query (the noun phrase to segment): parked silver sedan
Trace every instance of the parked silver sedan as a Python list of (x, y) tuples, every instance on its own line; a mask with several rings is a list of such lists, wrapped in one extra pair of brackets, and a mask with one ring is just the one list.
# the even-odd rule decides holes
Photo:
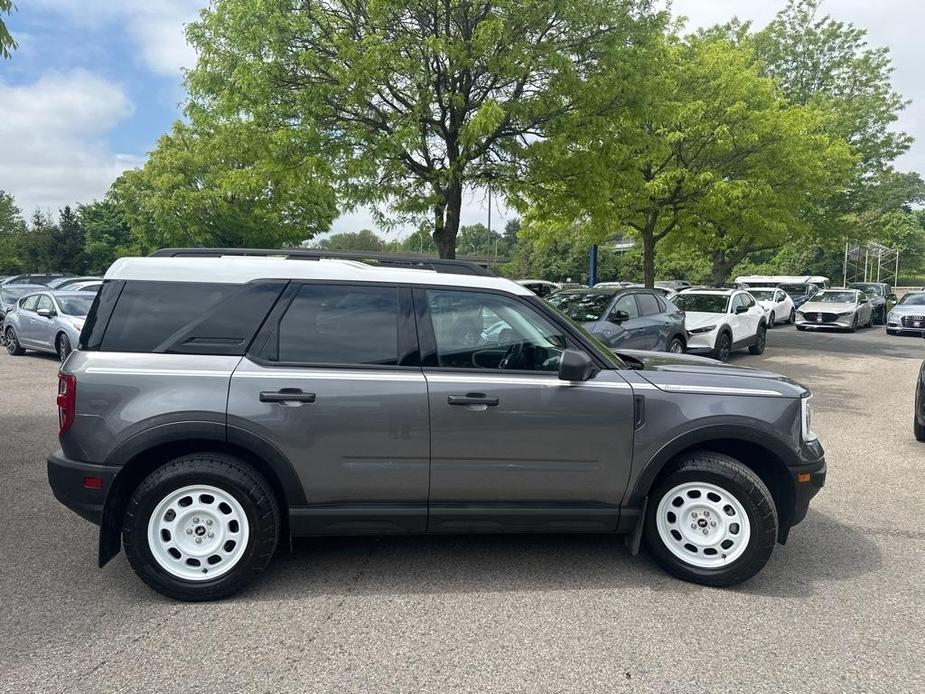
[(41, 292), (22, 297), (7, 315), (4, 324), (4, 336), (8, 353), (15, 356), (23, 355), (27, 349), (57, 354), (63, 362), (78, 343), (81, 330), (94, 299), (94, 294), (85, 292)]
[(798, 330), (821, 328), (836, 328), (849, 330), (853, 332), (860, 327), (873, 327), (873, 307), (867, 295), (862, 291), (854, 289), (828, 289), (819, 291), (796, 311), (796, 326)]
[(899, 302), (890, 310), (887, 318), (886, 331), (890, 336), (905, 332), (925, 336), (925, 291), (906, 293)]

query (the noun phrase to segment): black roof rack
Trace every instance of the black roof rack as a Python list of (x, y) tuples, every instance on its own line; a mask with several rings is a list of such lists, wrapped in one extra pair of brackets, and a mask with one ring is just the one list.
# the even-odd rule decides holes
[(341, 259), (354, 260), (382, 266), (431, 270), (441, 273), (470, 275), (495, 276), (493, 272), (486, 267), (472, 261), (443, 259), (413, 254), (386, 254), (358, 251), (329, 251), (321, 249), (292, 248), (288, 249), (203, 248), (164, 248), (151, 253), (149, 257), (211, 257), (234, 256), (253, 256), (262, 257), (277, 256), (289, 259), (311, 260), (330, 259)]

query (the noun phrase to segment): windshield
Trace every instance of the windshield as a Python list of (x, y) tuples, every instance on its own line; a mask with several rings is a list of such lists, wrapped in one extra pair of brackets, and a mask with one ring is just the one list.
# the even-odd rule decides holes
[(702, 294), (682, 293), (677, 296), (672, 301), (680, 310), (688, 312), (723, 313), (727, 312), (728, 297), (724, 295), (714, 294)]
[(807, 293), (807, 286), (802, 284), (783, 284), (778, 287), (790, 295), (803, 295)]
[(861, 283), (854, 283), (848, 286), (854, 289), (858, 289), (868, 294), (874, 294), (878, 296), (883, 296), (884, 292), (883, 287), (877, 284)]
[(66, 315), (77, 316), (84, 316), (88, 315), (91, 306), (94, 299), (94, 296), (78, 296), (56, 297), (61, 312)]
[(24, 286), (18, 287), (14, 285), (8, 285), (0, 289), (0, 302), (7, 304), (12, 304), (18, 299), (27, 294), (36, 292), (36, 288), (33, 286)]
[(905, 294), (898, 303), (898, 305), (906, 305), (925, 306), (925, 292), (920, 293)]
[(756, 300), (774, 300), (774, 290), (762, 290), (750, 289), (749, 292)]
[(840, 304), (855, 303), (857, 299), (855, 292), (842, 291), (830, 292), (824, 292), (826, 291), (818, 293), (810, 300), (815, 303), (825, 303)]
[(591, 322), (600, 320), (604, 312), (613, 300), (613, 294), (605, 293), (582, 292), (582, 293), (564, 293), (557, 294), (549, 299), (549, 303), (573, 321), (579, 323)]

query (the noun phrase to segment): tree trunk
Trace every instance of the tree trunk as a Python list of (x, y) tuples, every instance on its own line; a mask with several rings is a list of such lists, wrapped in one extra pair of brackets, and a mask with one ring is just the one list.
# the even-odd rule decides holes
[(731, 269), (733, 264), (727, 260), (723, 251), (717, 251), (713, 253), (711, 266), (711, 274), (713, 285), (718, 286), (727, 281), (728, 274)]
[(453, 176), (446, 191), (445, 201), (437, 214), (437, 222), (433, 236), (440, 257), (446, 259), (456, 259), (456, 243), (459, 230), (462, 201), (462, 182)]

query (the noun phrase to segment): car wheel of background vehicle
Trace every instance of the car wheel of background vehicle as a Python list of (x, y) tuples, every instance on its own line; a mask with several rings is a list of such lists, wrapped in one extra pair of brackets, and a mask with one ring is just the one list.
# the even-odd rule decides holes
[(56, 341), (56, 351), (62, 364), (67, 358), (72, 350), (68, 336), (62, 333), (58, 337)]
[(916, 389), (915, 404), (916, 413), (914, 413), (914, 425), (913, 429), (915, 437), (918, 441), (925, 442), (925, 427), (919, 421), (918, 414), (923, 408), (922, 397), (923, 399), (922, 387), (921, 380), (917, 385)]
[(763, 325), (759, 325), (755, 343), (749, 347), (749, 353), (753, 355), (759, 355), (765, 352), (767, 335), (766, 336), (767, 328)]
[(717, 342), (714, 350), (713, 357), (718, 360), (724, 362), (728, 361), (731, 351), (731, 347), (732, 343), (731, 336), (727, 331), (721, 331), (717, 338)]
[(855, 313), (852, 320), (851, 326), (848, 330), (853, 333), (857, 331), (859, 324), (859, 320), (857, 314), (858, 313)]
[(916, 439), (921, 442), (925, 442), (925, 426), (919, 423), (917, 418), (914, 418), (914, 428), (913, 426), (914, 434)]
[(771, 493), (759, 477), (742, 463), (728, 456), (707, 452), (697, 452), (682, 457), (667, 476), (658, 483), (650, 494), (644, 529), (646, 543), (657, 563), (670, 573), (685, 580), (712, 586), (730, 586), (751, 578), (766, 564), (774, 548), (778, 530), (776, 507)]
[(795, 323), (796, 317), (796, 313), (795, 309), (792, 309), (789, 315), (788, 321), (786, 321), (790, 324), (791, 324)]
[(867, 323), (865, 327), (868, 328), (873, 328), (874, 326), (874, 321), (873, 312), (871, 312), (870, 316)]
[(25, 354), (26, 350), (20, 346), (15, 331), (12, 327), (8, 327), (6, 331), (6, 347), (9, 354), (13, 356), (20, 356)]
[(670, 342), (666, 351), (670, 353), (685, 353), (685, 344), (682, 338), (675, 336)]
[(771, 312), (770, 316), (769, 317), (768, 328), (772, 328), (776, 326), (776, 316), (774, 312)]
[(142, 482), (133, 493), (123, 520), (122, 538), (127, 558), (141, 579), (159, 593), (179, 600), (200, 601), (219, 599), (237, 592), (264, 570), (275, 551), (280, 527), (279, 509), (272, 489), (258, 473), (237, 458), (215, 453), (185, 455), (157, 469)]

